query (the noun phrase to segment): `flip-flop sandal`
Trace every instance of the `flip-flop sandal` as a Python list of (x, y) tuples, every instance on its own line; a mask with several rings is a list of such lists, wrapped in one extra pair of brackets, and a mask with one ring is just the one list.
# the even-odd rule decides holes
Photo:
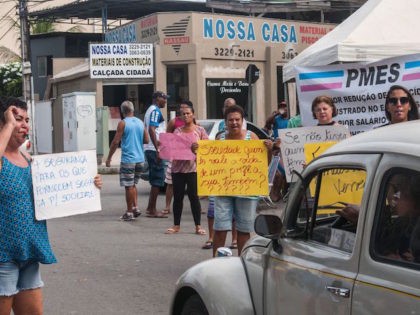
[(169, 228), (168, 228), (165, 233), (166, 234), (175, 234), (179, 232), (179, 229)]
[(201, 229), (196, 230), (195, 234), (200, 235), (206, 235), (206, 231), (204, 229), (200, 228)]
[(213, 242), (211, 241), (207, 241), (202, 247), (202, 249), (212, 249), (213, 247)]
[(152, 214), (151, 213), (146, 215), (146, 217), (151, 218), (168, 218), (168, 216), (160, 212)]
[(231, 249), (237, 249), (238, 248), (237, 243), (238, 242), (232, 242), (230, 246), (228, 247)]

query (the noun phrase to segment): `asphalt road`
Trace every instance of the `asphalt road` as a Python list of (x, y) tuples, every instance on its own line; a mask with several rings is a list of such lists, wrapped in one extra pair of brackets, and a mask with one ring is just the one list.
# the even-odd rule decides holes
[[(50, 239), (59, 263), (52, 265), (43, 265), (41, 270), (45, 284), (44, 291), (44, 307), (46, 315), (75, 314), (87, 315), (92, 314), (110, 315), (117, 314), (168, 314), (171, 296), (177, 279), (185, 270), (198, 262), (211, 258), (211, 250), (202, 250), (201, 246), (208, 237), (196, 235), (188, 200), (185, 199), (181, 228), (181, 232), (175, 235), (164, 235), (165, 230), (173, 224), (172, 214), (167, 219), (148, 218), (143, 215), (134, 222), (122, 222), (118, 220), (125, 208), (124, 190), (119, 186), (118, 175), (103, 175), (104, 185), (101, 193), (102, 211), (70, 217), (50, 220), (48, 224)], [(149, 188), (148, 183), (142, 181), (138, 187), (140, 209), (144, 210), (147, 204)], [(163, 210), (165, 197), (161, 194), (158, 199), (158, 208)], [(202, 225), (207, 229), (206, 215), (202, 214)], [(207, 200), (202, 200), (202, 208), (207, 210)]]

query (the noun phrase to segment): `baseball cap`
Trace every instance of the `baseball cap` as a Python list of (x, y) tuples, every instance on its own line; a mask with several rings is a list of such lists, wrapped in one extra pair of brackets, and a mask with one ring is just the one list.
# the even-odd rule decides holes
[(161, 91), (157, 91), (153, 93), (152, 98), (155, 99), (159, 97), (161, 97), (165, 99), (169, 98), (167, 97), (169, 96), (165, 94), (165, 93)]

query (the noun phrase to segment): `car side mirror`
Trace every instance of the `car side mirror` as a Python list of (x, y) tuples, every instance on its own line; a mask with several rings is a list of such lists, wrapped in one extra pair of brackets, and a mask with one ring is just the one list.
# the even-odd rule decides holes
[(278, 216), (274, 215), (258, 215), (255, 220), (254, 227), (256, 233), (261, 236), (270, 239), (275, 240), (273, 239), (278, 239), (281, 233), (283, 225), (282, 221)]

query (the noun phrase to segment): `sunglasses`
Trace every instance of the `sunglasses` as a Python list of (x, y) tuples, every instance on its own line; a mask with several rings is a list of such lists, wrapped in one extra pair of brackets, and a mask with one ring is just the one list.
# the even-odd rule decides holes
[(397, 106), (398, 105), (398, 101), (403, 105), (407, 104), (409, 102), (409, 98), (407, 97), (401, 97), (399, 98), (393, 97), (388, 99), (388, 103), (394, 106)]

